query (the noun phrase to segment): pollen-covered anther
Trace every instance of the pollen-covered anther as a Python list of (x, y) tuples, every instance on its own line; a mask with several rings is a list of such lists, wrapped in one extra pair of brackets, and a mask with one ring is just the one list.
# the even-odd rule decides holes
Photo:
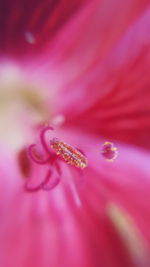
[(67, 163), (76, 167), (80, 169), (82, 169), (86, 167), (88, 163), (87, 159), (83, 152), (63, 142), (56, 138), (50, 139), (50, 146), (46, 140), (46, 136), (47, 132), (52, 130), (54, 129), (50, 126), (46, 126), (41, 130), (40, 135), (40, 139), (41, 147), (39, 147), (35, 144), (31, 144), (28, 148), (28, 155), (31, 160), (35, 163), (39, 165), (45, 165), (47, 169), (43, 181), (38, 184), (39, 185), (33, 186), (31, 184), (32, 180), (30, 183), (31, 178), (27, 180), (24, 187), (26, 191), (31, 192), (36, 192), (42, 189), (43, 190), (50, 190), (55, 188), (60, 182), (62, 174), (61, 168), (59, 164), (59, 159), (63, 160)]
[(111, 161), (111, 162), (115, 160), (116, 159), (118, 155), (118, 151), (117, 149), (112, 142), (109, 142), (107, 141), (103, 144), (101, 153), (103, 156), (107, 161)]
[(60, 139), (55, 138), (51, 140), (50, 145), (51, 147), (55, 152), (58, 155), (66, 162), (71, 165), (76, 167), (82, 169), (86, 167), (87, 167), (88, 162), (86, 157), (78, 150), (70, 145), (65, 143), (65, 142), (58, 140)]

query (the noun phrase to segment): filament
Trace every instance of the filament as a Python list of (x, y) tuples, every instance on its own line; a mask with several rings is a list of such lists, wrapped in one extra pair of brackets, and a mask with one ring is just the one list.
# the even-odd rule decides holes
[(26, 182), (25, 185), (25, 190), (29, 192), (36, 192), (43, 188), (49, 181), (52, 173), (53, 172), (49, 169), (47, 173), (46, 174), (46, 175), (44, 179), (44, 181), (42, 181), (39, 185), (35, 186), (29, 186), (29, 182)]
[(42, 145), (44, 149), (47, 153), (47, 154), (51, 154), (51, 150), (49, 149), (45, 140), (45, 135), (48, 130), (51, 130), (49, 131), (54, 130), (51, 126), (47, 126), (44, 128), (43, 129), (40, 134), (40, 140)]
[(34, 151), (33, 150), (36, 146), (36, 144), (31, 144), (33, 145), (30, 145), (28, 149), (28, 153), (30, 157), (35, 163), (43, 165), (44, 164), (48, 163), (49, 161), (49, 157), (48, 157), (45, 159), (37, 159), (37, 158)]
[(42, 184), (41, 189), (46, 190), (51, 190), (55, 188), (59, 183), (60, 181), (60, 177), (58, 176), (56, 177), (55, 178), (51, 183), (47, 185), (47, 183)]

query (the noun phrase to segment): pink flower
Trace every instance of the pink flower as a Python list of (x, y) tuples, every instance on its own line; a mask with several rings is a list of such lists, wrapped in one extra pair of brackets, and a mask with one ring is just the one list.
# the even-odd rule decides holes
[[(103, 266), (110, 267), (131, 266), (150, 267), (149, 194), (150, 183), (149, 156), (149, 145), (148, 140), (150, 128), (149, 121), (149, 98), (150, 94), (149, 85), (150, 81), (149, 76), (149, 44), (150, 12), (149, 1), (144, 0), (76, 1), (13, 1), (1, 2), (1, 36), (0, 51), (1, 55), (0, 74), (0, 111), (1, 124), (0, 133), (1, 139), (0, 184), (1, 192), (0, 211), (1, 215), (0, 226), (0, 267), (78, 267), (96, 267)], [(118, 151), (118, 156), (113, 163), (105, 160), (109, 155), (102, 150), (104, 142), (111, 139)], [(54, 127), (54, 131), (49, 132), (45, 130), (48, 124)], [(60, 156), (56, 153), (61, 144)], [(44, 159), (46, 164), (39, 164)], [(37, 189), (31, 192), (31, 188)], [(65, 154), (67, 148), (67, 159)]]

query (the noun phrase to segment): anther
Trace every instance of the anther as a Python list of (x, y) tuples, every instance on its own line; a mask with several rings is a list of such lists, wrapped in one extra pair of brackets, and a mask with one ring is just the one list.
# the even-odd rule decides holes
[(106, 160), (109, 161), (113, 161), (118, 156), (118, 152), (117, 149), (112, 142), (105, 142), (102, 147), (102, 149), (101, 153)]
[(85, 169), (83, 168), (87, 167), (88, 162), (86, 157), (80, 151), (68, 144), (56, 138), (55, 138), (51, 140), (50, 144), (51, 148), (55, 151), (56, 154), (60, 156), (60, 158), (67, 162), (69, 164), (81, 169)]
[[(51, 139), (50, 142), (50, 146), (46, 140), (46, 135), (47, 131), (52, 130), (54, 129), (50, 126), (47, 126), (41, 130), (40, 136), (41, 148), (44, 148), (43, 149), (42, 153), (37, 149), (36, 144), (33, 144), (29, 146), (28, 150), (28, 154), (30, 158), (35, 163), (43, 165), (43, 164), (48, 165), (48, 170), (46, 174), (43, 182), (42, 182), (38, 185), (34, 187), (30, 187), (30, 178), (25, 184), (25, 190), (29, 192), (35, 192), (41, 189), (46, 190), (50, 190), (54, 188), (59, 184), (62, 174), (62, 172), (59, 163), (59, 158), (65, 161), (66, 163), (76, 167), (81, 170), (87, 167), (88, 161), (86, 157), (82, 151), (56, 138)], [(42, 154), (43, 153), (47, 155), (47, 157), (43, 158)], [(51, 166), (55, 167), (55, 171), (51, 170)]]

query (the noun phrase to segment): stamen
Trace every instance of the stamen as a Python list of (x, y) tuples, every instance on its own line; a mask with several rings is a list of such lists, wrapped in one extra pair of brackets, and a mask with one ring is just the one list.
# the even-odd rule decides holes
[(56, 138), (52, 139), (51, 142), (50, 141), (51, 147), (55, 152), (58, 155), (65, 161), (69, 164), (81, 169), (86, 168), (88, 163), (87, 159), (80, 151), (66, 143)]
[(51, 190), (55, 188), (59, 183), (60, 181), (60, 177), (56, 176), (58, 177), (55, 177), (53, 181), (50, 183), (49, 184), (45, 183), (40, 187), (44, 190)]
[(59, 164), (57, 162), (55, 163), (56, 169), (57, 171), (60, 176), (62, 175), (62, 171)]
[(50, 170), (49, 169), (44, 179), (44, 181), (43, 181), (38, 185), (34, 187), (29, 186), (29, 182), (28, 180), (25, 184), (25, 190), (29, 192), (36, 192), (43, 188), (49, 181), (51, 177), (52, 171)]
[(118, 156), (118, 152), (117, 149), (112, 142), (105, 142), (103, 145), (101, 153), (106, 160), (109, 161), (113, 161)]
[(35, 163), (43, 165), (44, 164), (48, 163), (49, 161), (49, 157), (48, 157), (45, 159), (38, 159), (38, 156), (36, 152), (35, 154), (35, 150), (36, 144), (31, 144), (33, 145), (30, 145), (28, 149), (28, 153), (30, 157)]
[(42, 159), (42, 157), (38, 151), (36, 151), (36, 144), (33, 144), (29, 146), (28, 150), (28, 154), (30, 157), (35, 163), (43, 165), (48, 163), (50, 168), (50, 165), (55, 166), (56, 170), (53, 174), (53, 170), (49, 169), (49, 171), (47, 172), (43, 182), (36, 186), (30, 186), (29, 183), (30, 179), (29, 178), (25, 185), (25, 190), (29, 192), (35, 192), (40, 190), (41, 189), (46, 190), (50, 190), (56, 187), (59, 183), (61, 178), (62, 172), (59, 163), (57, 155), (58, 155), (65, 161), (69, 164), (74, 166), (81, 170), (87, 166), (88, 162), (86, 157), (82, 151), (71, 146), (56, 138), (53, 138), (50, 142), (50, 147), (48, 147), (45, 136), (46, 132), (54, 129), (50, 126), (46, 126), (41, 132), (40, 135), (40, 139), (42, 147), (48, 156), (44, 159)]
[(40, 134), (40, 140), (43, 147), (45, 151), (49, 154), (51, 154), (51, 152), (47, 145), (46, 141), (45, 140), (45, 136), (46, 132), (50, 130), (50, 131), (53, 130), (54, 130), (51, 126), (47, 126), (44, 128), (43, 129)]

